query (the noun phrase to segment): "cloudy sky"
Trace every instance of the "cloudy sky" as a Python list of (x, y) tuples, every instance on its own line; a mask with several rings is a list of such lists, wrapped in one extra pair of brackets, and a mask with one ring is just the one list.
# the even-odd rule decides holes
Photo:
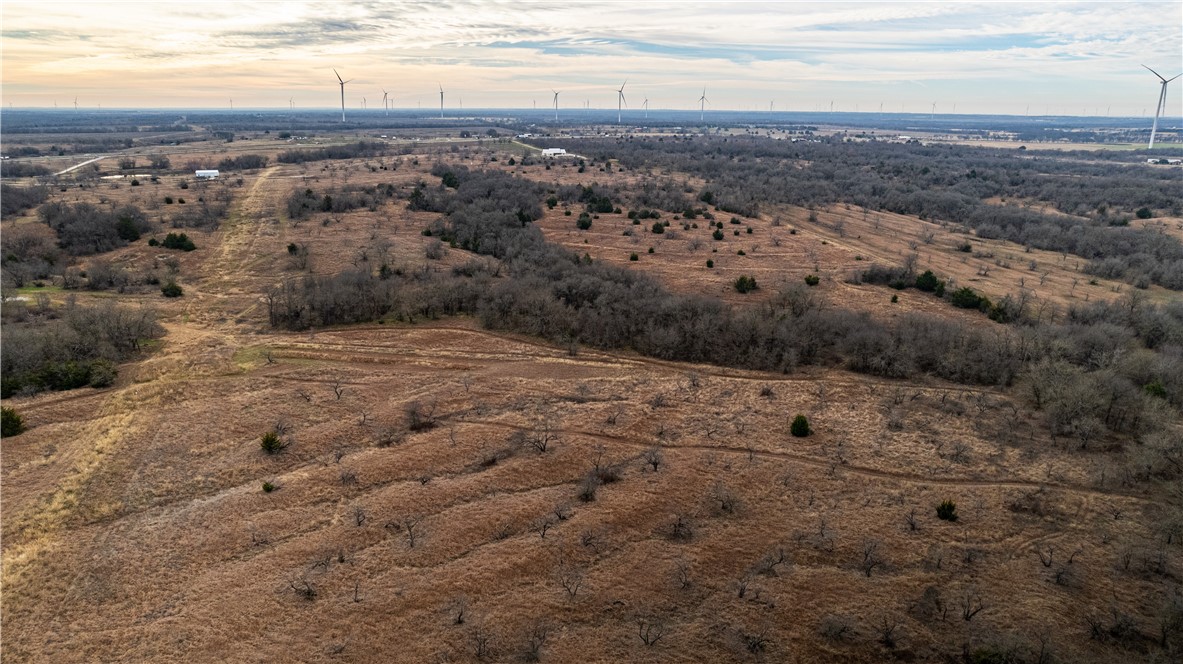
[[(1139, 65), (1146, 63), (1167, 77), (1180, 73), (1183, 44), (1183, 2), (825, 2), (712, 3), (708, 2), (314, 2), (70, 2), (7, 0), (2, 4), (3, 103), (21, 106), (69, 106), (138, 107), (247, 107), (330, 107), (340, 104), (333, 67), (348, 79), (346, 105), (380, 107), (384, 88), (399, 108), (438, 107), (438, 84), (443, 83), (448, 107), (547, 107), (558, 89), (561, 107), (615, 107), (615, 89), (626, 79), (627, 102), (635, 108), (648, 98), (651, 108), (695, 108), (704, 87), (711, 108), (801, 110), (887, 111), (958, 112), (1142, 115), (1153, 112), (1158, 80)], [(1177, 116), (1181, 110), (1180, 80), (1172, 84), (1168, 109)]]

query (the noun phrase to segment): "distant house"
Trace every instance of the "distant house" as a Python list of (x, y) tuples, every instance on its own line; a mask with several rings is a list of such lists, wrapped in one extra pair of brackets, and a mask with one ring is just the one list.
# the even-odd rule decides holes
[(566, 150), (561, 148), (546, 148), (542, 150), (542, 157), (554, 157), (567, 156)]
[(217, 179), (219, 175), (219, 170), (195, 170), (195, 177), (198, 179)]

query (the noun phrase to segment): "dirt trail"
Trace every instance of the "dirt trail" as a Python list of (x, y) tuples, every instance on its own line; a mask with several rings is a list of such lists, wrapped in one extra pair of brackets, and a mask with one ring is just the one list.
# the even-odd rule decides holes
[(246, 195), (239, 200), (222, 226), (222, 233), (217, 252), (200, 267), (197, 280), (191, 292), (185, 294), (190, 297), (185, 312), (186, 319), (207, 324), (244, 320), (255, 312), (259, 304), (260, 293), (266, 288), (261, 283), (271, 277), (261, 271), (259, 263), (266, 257), (263, 248), (267, 237), (275, 232), (278, 221), (276, 217), (277, 193), (271, 185), (272, 179), (281, 167), (271, 166), (258, 173)]

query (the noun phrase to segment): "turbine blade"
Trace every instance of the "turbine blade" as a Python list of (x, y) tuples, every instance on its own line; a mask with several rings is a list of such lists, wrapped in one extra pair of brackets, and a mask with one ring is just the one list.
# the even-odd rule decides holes
[(1166, 80), (1163, 77), (1154, 70), (1147, 66), (1143, 64), (1142, 66), (1148, 70), (1155, 74), (1156, 77), (1160, 78), (1160, 80)]
[(335, 68), (333, 69), (334, 73), (342, 84), (344, 83), (339, 74), (339, 73), (336, 72)]
[(1175, 76), (1170, 79), (1164, 80), (1164, 84), (1168, 83), (1178, 78), (1183, 75), (1183, 73), (1180, 74)]

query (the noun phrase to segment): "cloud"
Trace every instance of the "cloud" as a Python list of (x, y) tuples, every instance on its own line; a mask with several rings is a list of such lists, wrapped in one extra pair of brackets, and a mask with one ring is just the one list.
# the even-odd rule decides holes
[(47, 3), (16, 0), (4, 3), (4, 85), (9, 101), (49, 104), (60, 88), (87, 88), (105, 96), (106, 105), (144, 101), (147, 89), (173, 88), (178, 94), (158, 96), (182, 104), (201, 104), (183, 90), (220, 90), (236, 99), (257, 98), (260, 105), (297, 95), (331, 106), (336, 91), (317, 75), (334, 66), (363, 86), (382, 81), (399, 88), (406, 99), (427, 94), (441, 78), (488, 105), (524, 105), (525, 95), (559, 85), (572, 90), (599, 90), (629, 75), (637, 87), (655, 91), (711, 85), (716, 108), (744, 104), (790, 90), (857, 99), (862, 92), (899, 95), (903, 102), (960, 91), (967, 81), (976, 82), (985, 100), (1015, 105), (1014, 89), (1026, 90), (1055, 75), (1058, 97), (1118, 104), (1139, 97), (1145, 87), (1138, 71), (1140, 62), (1169, 68), (1183, 47), (1183, 7), (1178, 3), (951, 2), (933, 3), (635, 3), (363, 2)]

